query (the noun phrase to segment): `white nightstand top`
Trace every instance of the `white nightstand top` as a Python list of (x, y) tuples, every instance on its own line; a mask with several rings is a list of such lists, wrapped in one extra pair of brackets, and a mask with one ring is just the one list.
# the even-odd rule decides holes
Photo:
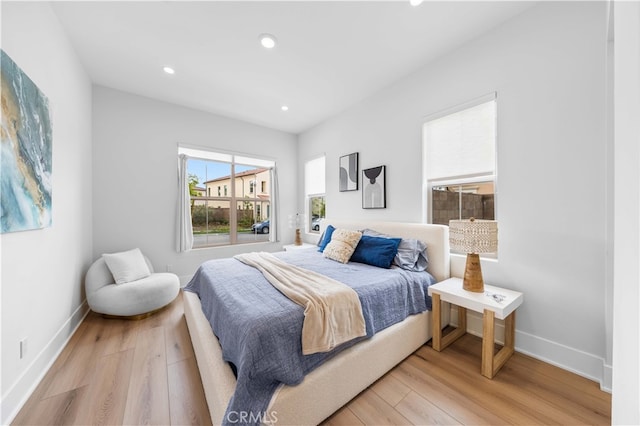
[(286, 251), (298, 250), (302, 249), (306, 249), (314, 247), (318, 247), (313, 244), (306, 243), (302, 243), (304, 244), (298, 246), (294, 244), (283, 245), (283, 250)]
[[(442, 301), (448, 302), (481, 313), (486, 309), (493, 311), (497, 319), (504, 319), (522, 304), (523, 300), (523, 293), (484, 284), (484, 293), (477, 293), (464, 290), (461, 278), (450, 278), (429, 287), (428, 290), (429, 297), (434, 292), (438, 293)], [(499, 302), (492, 297), (490, 297), (495, 294), (504, 296), (503, 300)]]

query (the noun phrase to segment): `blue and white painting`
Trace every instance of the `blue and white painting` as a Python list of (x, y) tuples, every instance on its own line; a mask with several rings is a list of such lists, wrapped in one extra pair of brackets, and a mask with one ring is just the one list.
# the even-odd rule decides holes
[(1, 126), (0, 167), (0, 224), (2, 233), (38, 229), (51, 226), (52, 180), (52, 125), (50, 116), (48, 99), (33, 82), (4, 51), (0, 49), (1, 63), (0, 67), (2, 122)]

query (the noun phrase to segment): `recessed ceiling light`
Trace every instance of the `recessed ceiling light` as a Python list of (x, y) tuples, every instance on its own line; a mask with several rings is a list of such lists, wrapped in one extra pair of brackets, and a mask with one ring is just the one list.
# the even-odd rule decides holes
[(259, 37), (260, 42), (262, 46), (268, 49), (270, 49), (274, 48), (276, 44), (276, 39), (274, 35), (268, 34), (264, 33), (266, 34), (261, 34)]
[(281, 110), (286, 112), (287, 111), (289, 110), (289, 107), (285, 105), (283, 105), (282, 107), (281, 105)]
[(166, 66), (163, 69), (164, 72), (171, 75), (175, 74), (175, 70), (173, 68)]
[(409, 0), (410, 4), (415, 7), (420, 5), (423, 1), (424, 0)]

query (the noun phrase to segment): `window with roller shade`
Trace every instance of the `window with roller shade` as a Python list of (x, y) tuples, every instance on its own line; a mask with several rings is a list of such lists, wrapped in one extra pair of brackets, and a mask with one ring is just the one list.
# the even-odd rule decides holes
[(497, 118), (495, 93), (434, 115), (428, 118), (423, 127), (424, 177), (427, 222), (448, 225), (450, 220), (471, 218), (495, 220), (496, 202), (496, 136)]
[(325, 190), (326, 186), (325, 181), (325, 155), (311, 160), (305, 163), (305, 197), (307, 201), (307, 231), (313, 233), (319, 233), (320, 227), (319, 221), (325, 217), (326, 213)]

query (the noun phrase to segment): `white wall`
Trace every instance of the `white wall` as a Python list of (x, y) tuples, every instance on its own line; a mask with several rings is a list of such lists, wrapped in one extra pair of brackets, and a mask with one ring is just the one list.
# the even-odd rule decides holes
[[(300, 136), (299, 164), (323, 152), (327, 155), (327, 216), (338, 218), (358, 216), (362, 218), (422, 222), (421, 127), (424, 117), (494, 91), (498, 97), (498, 171), (497, 216), (500, 232), (499, 262), (482, 262), (486, 282), (522, 291), (525, 295), (523, 306), (517, 311), (517, 349), (597, 380), (602, 380), (606, 353), (605, 308), (605, 277), (606, 113), (606, 8), (604, 3), (588, 2), (547, 3), (543, 2), (483, 36), (432, 63), (345, 112)], [(361, 191), (338, 193), (338, 157), (353, 152), (360, 152), (360, 169), (381, 165), (387, 165), (387, 209), (361, 210)], [(458, 258), (454, 265), (458, 276), (463, 268), (463, 258)]]
[(293, 231), (287, 227), (287, 215), (295, 212), (297, 184), (296, 161), (296, 136), (239, 121), (94, 85), (93, 122), (93, 182), (94, 240), (93, 255), (95, 259), (103, 253), (123, 250), (138, 247), (149, 257), (157, 271), (167, 271), (167, 264), (185, 282), (203, 261), (214, 258), (227, 257), (243, 251), (254, 250), (274, 251), (281, 248), (282, 244), (260, 243), (194, 250), (184, 253), (176, 253), (177, 154), (178, 143), (207, 148), (244, 153), (275, 160), (278, 168), (280, 187), (280, 234), (282, 243), (293, 242)]
[[(85, 313), (83, 277), (91, 258), (92, 235), (91, 170), (91, 83), (78, 60), (49, 5), (42, 3), (2, 2), (2, 48), (35, 83), (49, 99), (53, 128), (53, 158), (52, 227), (40, 230), (3, 234), (0, 241), (2, 246), (1, 270), (2, 364), (2, 401), (0, 424), (7, 424), (61, 349)], [(19, 359), (19, 340), (28, 338), (26, 358)]]
[(613, 374), (612, 423), (623, 425), (640, 424), (640, 316), (638, 310), (640, 303), (640, 123), (640, 79), (640, 6), (639, 2), (616, 2), (614, 7), (615, 23), (615, 199), (614, 207), (615, 211), (614, 313)]

